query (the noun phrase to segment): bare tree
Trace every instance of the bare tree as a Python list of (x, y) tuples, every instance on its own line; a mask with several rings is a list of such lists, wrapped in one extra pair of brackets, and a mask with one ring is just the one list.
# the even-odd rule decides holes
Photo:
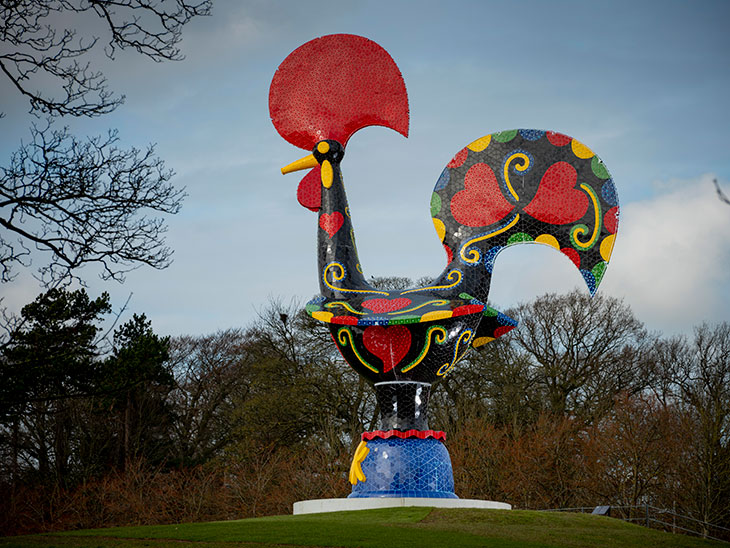
[(613, 405), (613, 397), (620, 392), (636, 393), (645, 388), (649, 380), (646, 354), (653, 340), (627, 305), (617, 299), (600, 295), (592, 298), (586, 294), (575, 291), (566, 295), (545, 295), (509, 314), (518, 319), (521, 325), (513, 333), (513, 339), (519, 352), (527, 354), (534, 364), (533, 381), (543, 391), (547, 408), (553, 412), (580, 416), (587, 418), (599, 416)]
[(176, 416), (173, 431), (176, 458), (180, 464), (203, 463), (216, 456), (220, 456), (229, 444), (235, 441), (235, 430), (240, 427), (240, 417), (235, 412), (235, 402), (245, 400), (248, 395), (250, 381), (248, 373), (251, 366), (246, 346), (248, 341), (245, 333), (238, 329), (231, 329), (200, 337), (185, 336), (171, 340), (171, 359), (175, 376), (176, 386), (170, 397)]
[(178, 47), (183, 26), (196, 16), (209, 14), (212, 0), (161, 2), (154, 0), (13, 0), (0, 3), (0, 71), (29, 103), (31, 115), (47, 117), (45, 123), (31, 125), (31, 143), (20, 145), (6, 167), (0, 167), (0, 280), (12, 280), (15, 266), (29, 267), (32, 247), (51, 256), (39, 270), (40, 278), (46, 285), (73, 276), (77, 268), (88, 263), (101, 264), (103, 278), (122, 280), (125, 272), (143, 264), (162, 269), (170, 263), (171, 250), (164, 245), (165, 223), (157, 214), (177, 214), (185, 194), (169, 185), (171, 175), (151, 145), (145, 150), (119, 148), (117, 133), (83, 139), (70, 135), (66, 128), (55, 129), (53, 121), (61, 116), (92, 117), (113, 112), (125, 99), (109, 91), (104, 75), (90, 64), (101, 39), (68, 27), (69, 20), (78, 28), (93, 28), (106, 35), (105, 54), (113, 60), (117, 51), (130, 49), (157, 62), (183, 58)]
[(688, 341), (686, 337), (678, 337), (662, 343), (657, 349), (657, 360), (660, 368), (669, 379), (675, 391), (675, 396), (685, 410), (692, 427), (693, 438), (685, 441), (691, 448), (689, 459), (692, 474), (687, 475), (682, 487), (687, 493), (691, 493), (686, 510), (704, 521), (727, 525), (730, 521), (730, 429), (730, 323), (724, 322), (714, 326), (703, 324), (695, 329), (693, 341)]
[[(162, 2), (154, 0), (11, 0), (0, 3), (0, 69), (22, 95), (29, 99), (32, 111), (58, 116), (92, 116), (109, 113), (122, 103), (124, 97), (116, 97), (107, 88), (105, 76), (100, 71), (92, 70), (90, 62), (85, 62), (85, 56), (95, 48), (99, 39), (92, 35), (79, 37), (77, 30), (58, 27), (62, 18), (70, 17), (79, 24), (90, 21), (89, 16), (96, 16), (107, 34), (106, 54), (112, 60), (117, 50), (132, 49), (154, 61), (181, 60), (182, 56), (177, 46), (181, 38), (182, 27), (194, 17), (209, 14), (211, 0)], [(38, 87), (49, 83), (52, 91), (45, 93)]]
[(144, 152), (134, 148), (126, 150), (116, 147), (117, 135), (114, 130), (104, 137), (94, 137), (82, 142), (64, 130), (40, 129), (34, 126), (32, 130), (33, 142), (22, 146), (12, 157), (9, 166), (0, 168), (0, 225), (4, 229), (0, 234), (0, 261), (2, 282), (12, 279), (14, 265), (27, 265), (31, 246), (52, 253), (50, 261), (39, 268), (41, 280), (49, 282), (70, 276), (73, 270), (85, 264), (98, 263), (103, 267), (102, 277), (122, 280), (124, 273), (136, 264), (144, 264), (163, 269), (170, 261), (171, 250), (164, 245), (163, 235), (166, 229), (162, 219), (139, 216), (144, 209), (171, 214), (178, 213), (183, 193), (167, 183), (172, 174), (149, 146)]

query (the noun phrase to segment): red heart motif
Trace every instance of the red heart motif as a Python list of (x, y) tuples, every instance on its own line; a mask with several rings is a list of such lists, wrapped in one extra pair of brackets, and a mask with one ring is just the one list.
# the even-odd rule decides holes
[(319, 222), (319, 226), (327, 233), (331, 239), (338, 231), (342, 226), (344, 222), (344, 216), (339, 212), (336, 211), (330, 214), (324, 214), (320, 215)]
[(550, 166), (543, 176), (535, 196), (528, 206), (523, 211), (539, 221), (551, 224), (565, 224), (574, 222), (583, 217), (589, 206), (589, 198), (581, 190), (573, 188), (577, 181), (577, 170), (567, 162), (560, 161)]
[(504, 218), (514, 207), (503, 196), (496, 177), (493, 171), (487, 164), (479, 163), (471, 167), (467, 172), (464, 179), (465, 189), (455, 194), (451, 201), (451, 211), (455, 220), (461, 224), (472, 227), (488, 226)]
[(411, 299), (407, 298), (399, 298), (391, 300), (382, 298), (375, 299), (370, 299), (362, 302), (362, 306), (369, 309), (378, 314), (390, 312), (402, 309), (412, 303)]
[(370, 326), (365, 329), (363, 335), (363, 342), (366, 349), (372, 354), (382, 360), (384, 367), (383, 372), (386, 373), (393, 369), (405, 356), (409, 351), (411, 343), (411, 334), (407, 327), (402, 325), (396, 325), (387, 327), (379, 326)]

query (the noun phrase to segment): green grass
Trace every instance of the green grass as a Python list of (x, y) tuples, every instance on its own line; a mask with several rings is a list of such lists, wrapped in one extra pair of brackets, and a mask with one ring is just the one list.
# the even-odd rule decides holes
[(536, 548), (568, 547), (667, 548), (724, 547), (728, 544), (655, 531), (615, 519), (584, 514), (552, 513), (529, 511), (411, 508), (391, 508), (387, 509), (292, 516), (278, 516), (222, 522), (196, 523), (159, 526), (126, 527), (0, 538), (0, 548), (102, 547), (209, 548), (296, 546), (302, 547), (351, 547), (374, 548), (388, 547), (437, 548), (465, 547)]

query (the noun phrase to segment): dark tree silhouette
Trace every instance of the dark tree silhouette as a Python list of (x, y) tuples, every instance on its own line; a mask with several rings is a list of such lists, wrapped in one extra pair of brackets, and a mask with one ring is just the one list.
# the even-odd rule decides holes
[[(22, 95), (29, 99), (32, 111), (58, 116), (92, 116), (109, 113), (122, 103), (124, 97), (116, 97), (107, 88), (105, 76), (100, 72), (93, 70), (85, 58), (96, 46), (99, 39), (90, 33), (79, 37), (77, 30), (62, 27), (61, 19), (69, 17), (80, 26), (93, 21), (91, 17), (97, 16), (108, 39), (105, 49), (107, 56), (113, 59), (117, 50), (131, 49), (156, 61), (181, 60), (182, 56), (177, 46), (181, 38), (182, 27), (194, 17), (209, 14), (211, 0), (194, 1), (182, 0), (162, 2), (155, 0), (54, 0), (47, 1), (25, 0), (11, 0), (0, 3), (0, 69)], [(39, 86), (50, 87), (51, 91), (43, 92)]]
[(143, 456), (154, 461), (162, 460), (164, 452), (167, 448), (171, 426), (170, 413), (165, 401), (174, 384), (174, 380), (169, 360), (169, 337), (161, 337), (154, 333), (150, 322), (145, 315), (134, 314), (132, 319), (115, 330), (113, 353), (101, 366), (100, 385), (108, 395), (105, 404), (110, 411), (117, 428), (116, 445), (117, 463), (122, 468), (128, 466), (131, 459)]
[(171, 251), (164, 243), (165, 226), (163, 220), (139, 215), (144, 210), (171, 214), (178, 213), (184, 193), (167, 183), (172, 174), (149, 146), (144, 152), (134, 148), (125, 150), (116, 147), (117, 135), (114, 130), (104, 137), (94, 137), (82, 142), (64, 130), (57, 131), (32, 127), (33, 142), (22, 146), (12, 157), (9, 166), (0, 168), (0, 212), (0, 259), (2, 281), (12, 279), (14, 264), (25, 265), (30, 253), (29, 245), (52, 253), (52, 259), (38, 269), (43, 281), (50, 282), (67, 277), (77, 268), (90, 262), (102, 265), (102, 277), (122, 280), (124, 272), (142, 263), (161, 269), (169, 264)]
[(0, 279), (4, 282), (13, 279), (15, 267), (29, 267), (32, 247), (47, 254), (48, 260), (39, 269), (40, 278), (46, 285), (75, 275), (76, 268), (91, 263), (102, 265), (102, 278), (122, 280), (125, 272), (143, 264), (162, 269), (170, 263), (171, 250), (164, 245), (165, 221), (154, 215), (178, 213), (184, 193), (168, 184), (172, 173), (155, 154), (152, 144), (145, 150), (118, 148), (117, 132), (111, 130), (107, 136), (80, 138), (70, 135), (66, 128), (56, 129), (53, 121), (61, 116), (92, 117), (112, 112), (125, 100), (108, 89), (104, 74), (90, 65), (100, 41), (91, 31), (79, 34), (73, 27), (97, 31), (106, 37), (105, 53), (112, 60), (118, 50), (130, 49), (155, 61), (182, 59), (178, 46), (183, 26), (196, 16), (209, 14), (212, 0), (162, 2), (151, 0), (65, 0), (45, 1), (19, 0), (0, 3), (0, 71), (29, 103), (32, 116), (46, 118), (46, 122), (31, 125), (31, 143), (21, 144), (6, 166), (0, 168)]
[(96, 390), (98, 371), (95, 361), (97, 350), (95, 345), (101, 319), (111, 309), (106, 292), (92, 301), (83, 289), (69, 292), (64, 289), (52, 288), (21, 309), (23, 321), (11, 337), (12, 343), (0, 349), (0, 446), (6, 442), (11, 450), (13, 484), (17, 481), (19, 474), (19, 454), (24, 454), (37, 463), (38, 472), (43, 479), (52, 476), (58, 481), (66, 481), (72, 457), (71, 431), (75, 428), (71, 410), (71, 402)]

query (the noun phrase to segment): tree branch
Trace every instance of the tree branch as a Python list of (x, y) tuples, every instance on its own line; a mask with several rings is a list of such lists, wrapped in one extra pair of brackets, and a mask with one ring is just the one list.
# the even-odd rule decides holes
[(715, 178), (713, 182), (715, 186), (717, 194), (720, 200), (729, 205), (730, 205), (730, 198), (727, 197), (722, 190), (717, 179)]
[[(169, 263), (172, 251), (164, 245), (165, 224), (160, 217), (147, 217), (146, 212), (173, 214), (178, 213), (185, 191), (177, 190), (168, 183), (172, 173), (154, 153), (154, 146), (150, 145), (146, 150), (116, 148), (117, 136), (112, 130), (106, 137), (92, 137), (83, 142), (70, 135), (66, 129), (55, 131), (49, 123), (45, 128), (32, 128), (32, 143), (21, 146), (11, 159), (10, 165), (0, 170), (0, 226), (34, 244), (36, 248), (51, 255), (50, 262), (39, 269), (40, 279), (45, 283), (71, 276), (73, 270), (85, 264), (94, 263), (101, 265), (103, 278), (122, 280), (124, 273), (142, 264), (164, 269)], [(12, 242), (4, 240), (0, 244), (0, 262), (3, 266), (2, 280), (7, 281), (11, 275), (11, 265), (26, 255)]]
[(59, 34), (53, 26), (59, 17), (88, 13), (97, 15), (103, 23), (108, 34), (106, 53), (112, 59), (117, 49), (131, 48), (157, 62), (167, 60), (179, 60), (183, 58), (178, 47), (182, 34), (182, 27), (194, 17), (210, 14), (211, 0), (190, 3), (185, 0), (161, 2), (153, 0), (57, 0), (53, 2), (40, 2), (32, 0), (0, 3), (0, 70), (22, 95), (29, 99), (31, 112), (59, 116), (95, 116), (111, 112), (123, 102), (124, 97), (115, 97), (107, 89), (106, 80), (101, 72), (90, 70), (90, 63), (81, 64), (76, 60), (92, 51), (99, 41), (95, 36), (82, 36), (77, 39), (77, 31), (65, 29)]

